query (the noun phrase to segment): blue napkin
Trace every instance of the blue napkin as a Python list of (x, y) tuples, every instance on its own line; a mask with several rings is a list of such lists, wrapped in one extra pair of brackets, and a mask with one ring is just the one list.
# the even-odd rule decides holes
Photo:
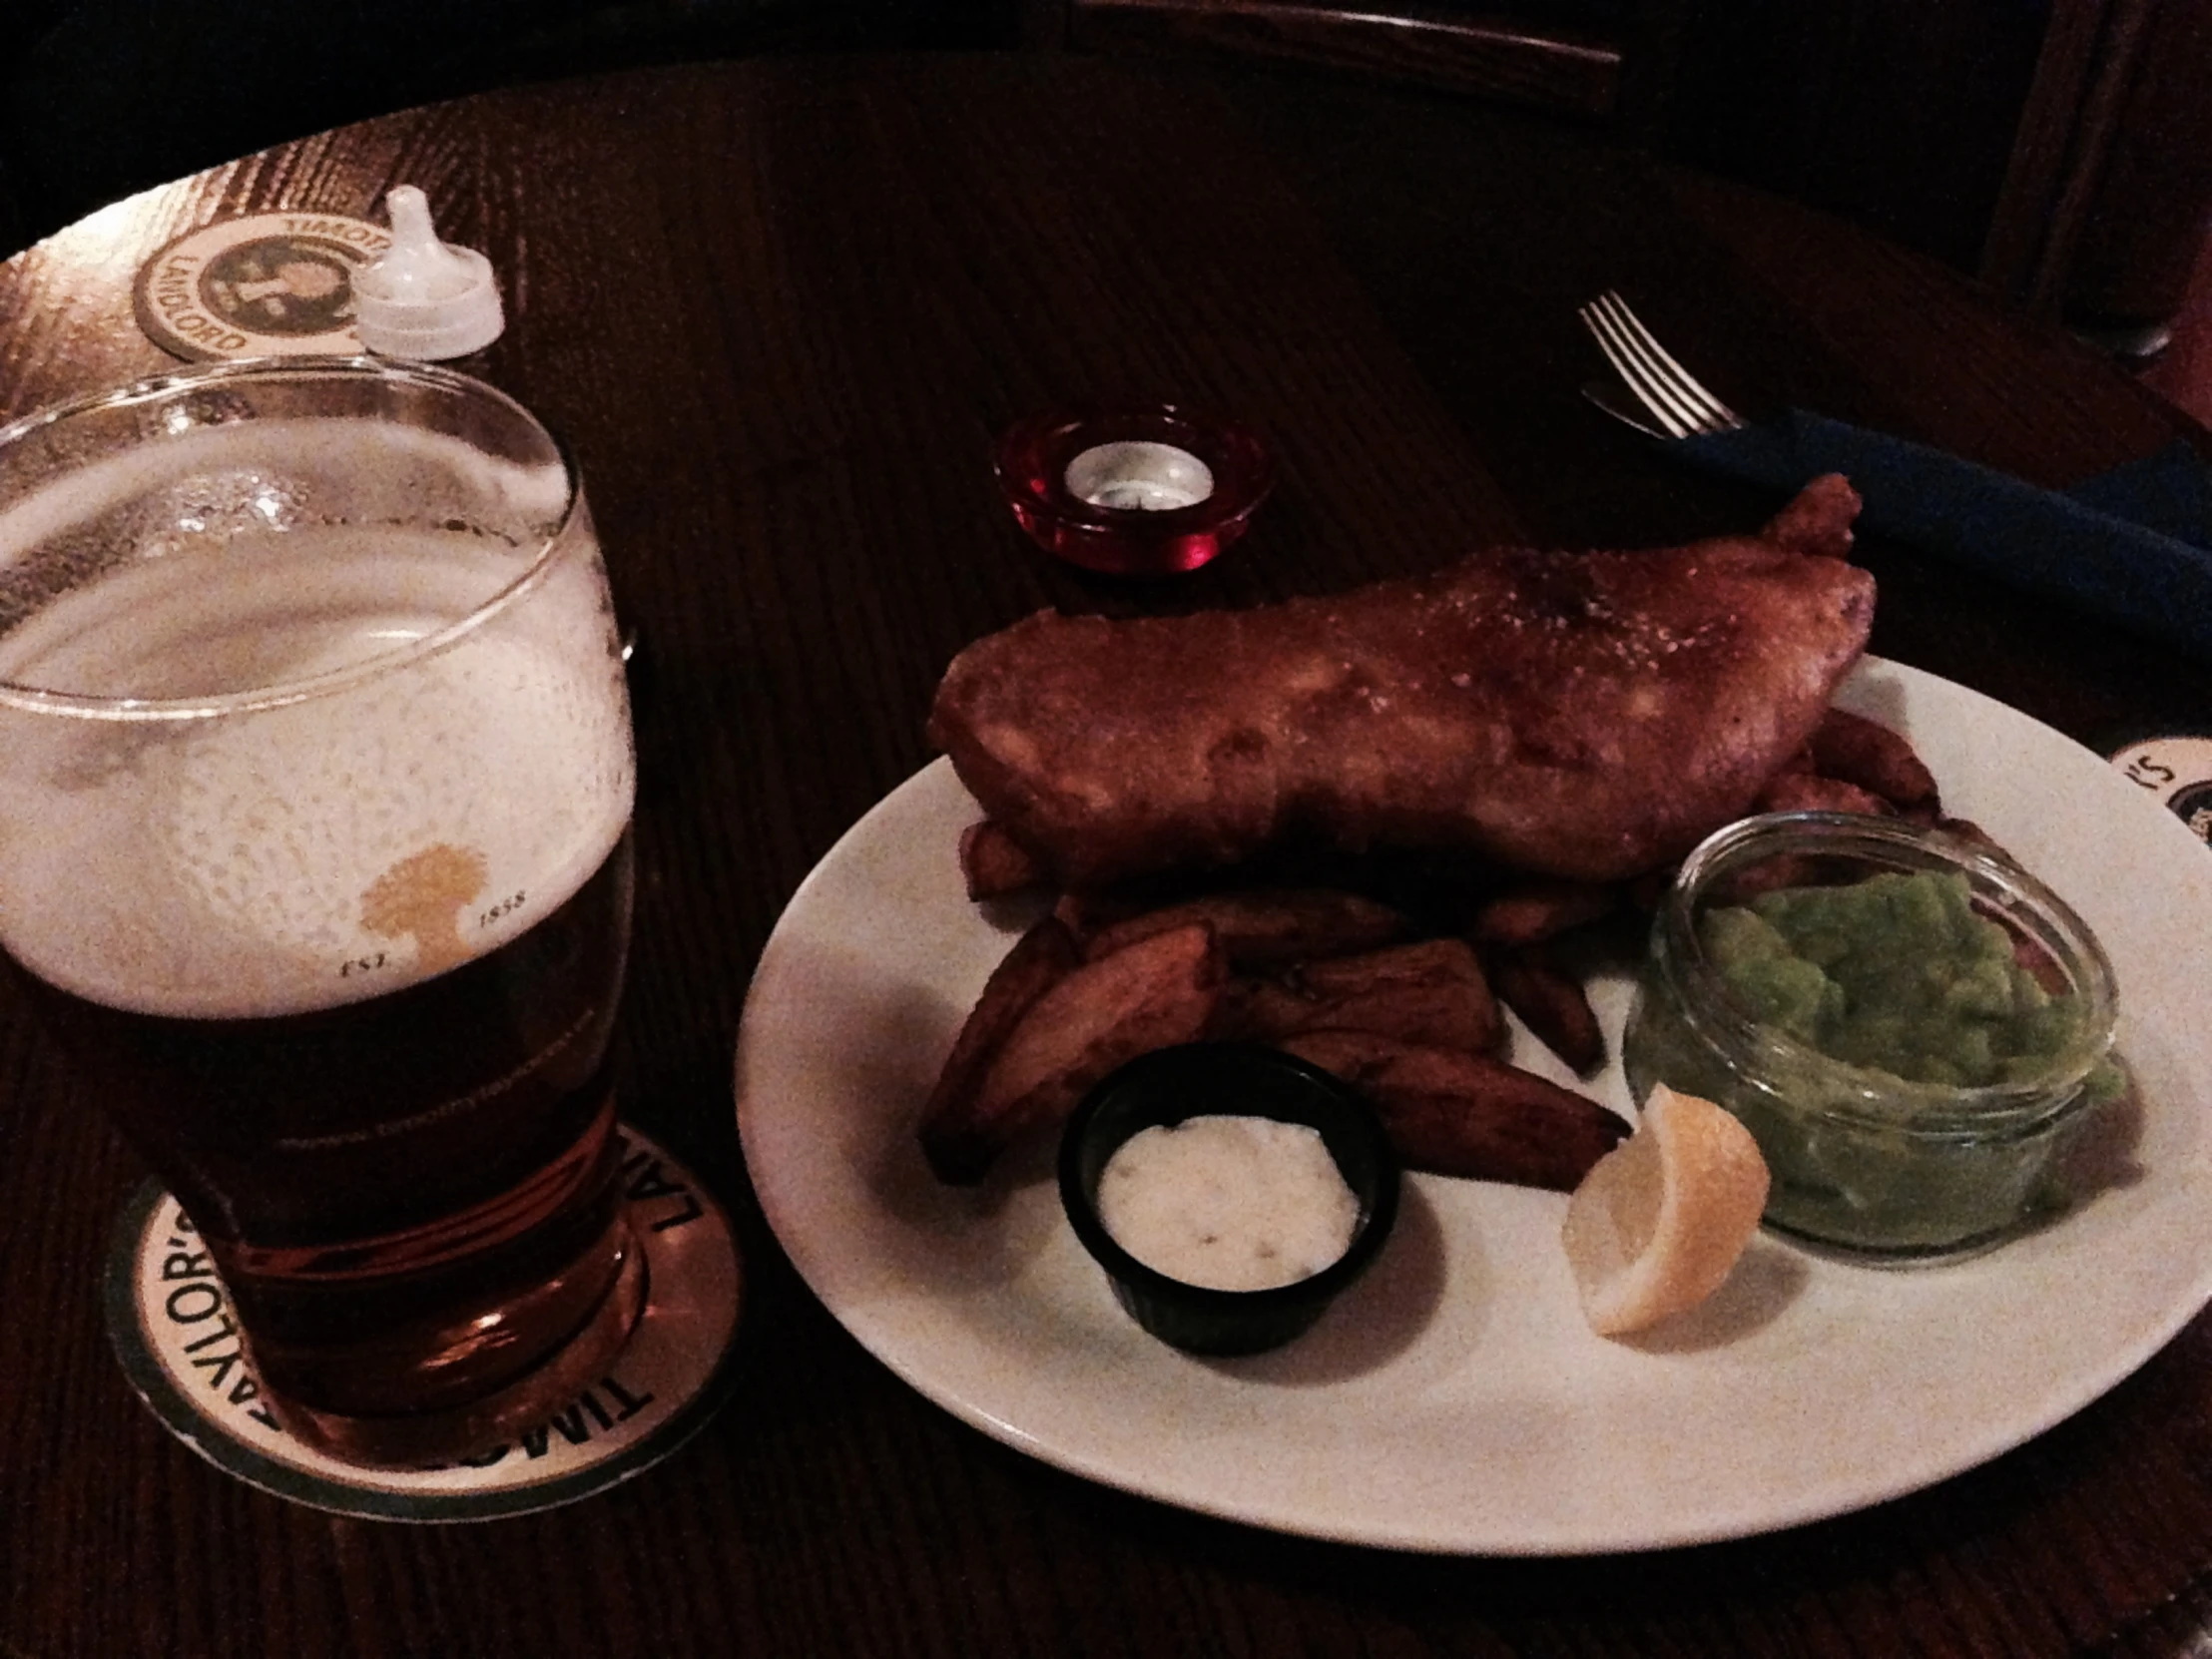
[(2062, 492), (2051, 491), (1926, 446), (1792, 409), (1778, 419), (1730, 432), (1668, 441), (1664, 447), (1697, 465), (1791, 491), (1825, 472), (1845, 473), (1864, 499), (1863, 527), (1984, 573), (1992, 579), (2137, 629), (2212, 661), (2212, 475), (2184, 442)]

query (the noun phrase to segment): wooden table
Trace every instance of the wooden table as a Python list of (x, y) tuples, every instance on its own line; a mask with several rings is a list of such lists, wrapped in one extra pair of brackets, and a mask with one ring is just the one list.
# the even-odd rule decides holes
[[(96, 1292), (115, 1216), (143, 1174), (15, 1005), (0, 1007), (0, 1655), (239, 1654), (2131, 1654), (2188, 1651), (2212, 1622), (2212, 1324), (2202, 1320), (2110, 1395), (2011, 1455), (1882, 1509), (1749, 1541), (1594, 1561), (1401, 1556), (1245, 1530), (1083, 1483), (962, 1427), (861, 1352), (800, 1284), (751, 1205), (731, 1115), (732, 1038), (754, 960), (793, 889), (843, 829), (929, 758), (920, 722), (939, 671), (961, 643), (1043, 604), (1132, 612), (1320, 591), (1500, 539), (1627, 547), (1750, 526), (1771, 502), (1675, 467), (1577, 398), (1597, 367), (1572, 308), (1615, 285), (1740, 408), (1794, 402), (1923, 438), (2053, 484), (2150, 452), (2180, 421), (2063, 338), (2016, 328), (1945, 274), (1823, 220), (1546, 126), (1454, 102), (1312, 79), (1053, 58), (923, 58), (710, 65), (502, 93), (317, 136), (118, 205), (0, 267), (0, 413), (167, 366), (131, 318), (132, 273), (165, 240), (215, 218), (274, 207), (370, 216), (391, 183), (424, 185), (451, 240), (487, 250), (506, 278), (511, 324), (480, 370), (545, 415), (581, 457), (624, 614), (642, 631), (640, 910), (626, 1033), (630, 1113), (706, 1176), (738, 1212), (751, 1278), (728, 1407), (673, 1460), (613, 1493), (540, 1516), (441, 1529), (335, 1519), (266, 1496), (203, 1465), (132, 1397), (108, 1347)], [(993, 435), (1033, 408), (1122, 394), (1199, 400), (1254, 420), (1275, 438), (1283, 483), (1242, 550), (1170, 590), (1093, 581), (1041, 559), (1012, 529), (987, 472)], [(1870, 541), (1883, 592), (1876, 650), (1991, 693), (2088, 741), (2140, 720), (2212, 710), (2212, 676), (2172, 655)]]

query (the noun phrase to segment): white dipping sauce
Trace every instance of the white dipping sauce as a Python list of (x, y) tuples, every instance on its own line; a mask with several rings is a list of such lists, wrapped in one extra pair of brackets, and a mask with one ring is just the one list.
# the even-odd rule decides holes
[(1357, 1228), (1360, 1206), (1316, 1129), (1257, 1116), (1201, 1115), (1172, 1127), (1148, 1127), (1117, 1149), (1102, 1174), (1096, 1199), (1101, 1221), (1114, 1241), (1145, 1265), (1181, 1282), (1214, 1289), (1249, 1291), (1281, 1287), (1313, 1276), (1343, 1256)]

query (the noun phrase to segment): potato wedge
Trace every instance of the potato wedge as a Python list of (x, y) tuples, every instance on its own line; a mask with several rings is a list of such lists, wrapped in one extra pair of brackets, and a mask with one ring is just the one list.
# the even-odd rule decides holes
[(1099, 933), (1108, 927), (1159, 908), (1158, 901), (1139, 899), (1122, 890), (1065, 890), (1055, 902), (1053, 913), (1067, 926), (1080, 947), (1086, 946)]
[(1535, 877), (1516, 881), (1482, 902), (1468, 926), (1468, 935), (1479, 943), (1517, 946), (1535, 943), (1611, 913), (1622, 904), (1623, 894), (1618, 885)]
[(1027, 930), (994, 969), (953, 1043), (921, 1115), (921, 1131), (926, 1145), (935, 1133), (934, 1126), (953, 1121), (982, 1082), (985, 1071), (1012, 1029), (1046, 991), (1080, 964), (1080, 951), (1071, 933), (1056, 917), (1047, 916)]
[(1897, 809), (1886, 799), (1845, 780), (1818, 774), (1794, 773), (1781, 775), (1770, 781), (1753, 804), (1757, 812), (1826, 811), (1885, 817), (1895, 816)]
[(1844, 781), (1883, 799), (1898, 810), (1939, 807), (1936, 781), (1904, 737), (1873, 720), (1839, 709), (1831, 708), (1809, 742), (1814, 769), (1823, 776)]
[(1157, 933), (1201, 922), (1212, 928), (1231, 967), (1240, 972), (1372, 949), (1405, 937), (1413, 930), (1409, 919), (1396, 909), (1354, 893), (1324, 888), (1252, 888), (1211, 893), (1102, 925), (1085, 940), (1085, 952), (1092, 960)]
[(1478, 959), (1464, 940), (1439, 938), (1299, 965), (1282, 977), (1236, 981), (1224, 998), (1216, 1034), (1242, 1040), (1273, 1042), (1308, 1030), (1355, 1029), (1393, 1037), (1401, 1041), (1477, 1052), (1495, 1049), (1504, 1034), (1503, 1023)]
[(1004, 896), (1041, 884), (1047, 879), (1044, 867), (1007, 830), (987, 818), (964, 829), (957, 847), (967, 896), (974, 901)]
[(1005, 1146), (1031, 1128), (1065, 1117), (1092, 1083), (1139, 1054), (1201, 1037), (1214, 1013), (1227, 972), (1220, 948), (1206, 924), (1195, 923), (1149, 937), (1070, 970), (1041, 993), (1004, 1035), (971, 1090), (942, 1102), (920, 1128), (922, 1151), (940, 1180), (959, 1185), (979, 1181)]
[(1402, 1043), (1361, 1032), (1321, 1031), (1290, 1038), (1279, 1045), (1355, 1085), (1376, 1105), (1395, 1149), (1409, 1168), (1460, 1178), (1493, 1180), (1566, 1192), (1576, 1187), (1592, 1165), (1630, 1132), (1627, 1123), (1587, 1098), (1492, 1057)]
[(1496, 953), (1489, 966), (1496, 994), (1548, 1048), (1577, 1073), (1587, 1074), (1602, 1064), (1605, 1054), (1602, 1030), (1581, 982), (1536, 947)]

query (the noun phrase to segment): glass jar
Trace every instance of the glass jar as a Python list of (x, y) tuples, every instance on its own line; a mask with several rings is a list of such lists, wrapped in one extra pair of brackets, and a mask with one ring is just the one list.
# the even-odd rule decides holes
[[(1772, 1181), (1765, 1222), (1782, 1231), (1858, 1254), (1899, 1261), (1945, 1257), (1989, 1247), (2016, 1231), (2045, 1198), (2044, 1180), (2095, 1102), (2117, 1091), (2118, 1075), (2108, 1058), (2117, 1014), (2112, 967), (2087, 925), (2057, 894), (1992, 847), (1901, 821), (1820, 812), (1752, 817), (1713, 834), (1687, 858), (1658, 912), (1623, 1043), (1624, 1070), (1639, 1103), (1658, 1082), (1717, 1101), (1747, 1124), (1769, 1165)], [(1806, 1040), (1804, 1019), (1750, 1008), (1743, 979), (1732, 990), (1715, 944), (1760, 892), (1858, 886), (1877, 877), (1926, 871), (1962, 878), (1970, 914), (2010, 935), (2012, 960), (2048, 995), (2042, 1051), (2006, 1062), (2000, 1079), (1969, 1084), (1913, 1079), (1866, 1059), (1844, 1060)], [(1897, 975), (1911, 1026), (1923, 1012), (1972, 1000), (1926, 939), (1891, 949), (1879, 931), (1854, 947)], [(1836, 935), (1813, 949), (1842, 950)]]

